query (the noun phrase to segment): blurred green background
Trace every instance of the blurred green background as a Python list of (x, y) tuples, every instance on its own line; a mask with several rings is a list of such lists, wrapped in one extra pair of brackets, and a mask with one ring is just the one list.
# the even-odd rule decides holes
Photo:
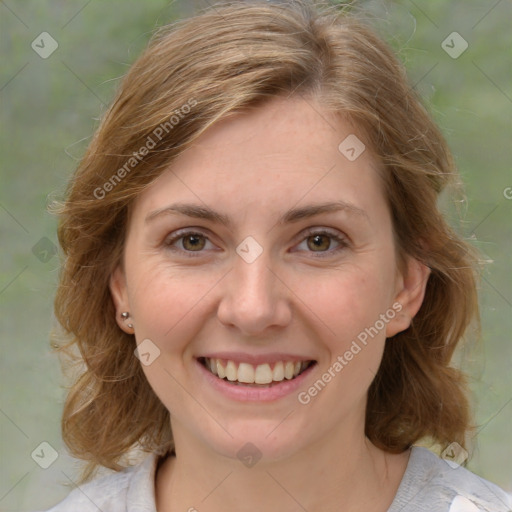
[[(56, 221), (46, 213), (47, 202), (59, 197), (109, 102), (120, 78), (147, 43), (153, 29), (207, 6), (207, 1), (61, 1), (12, 0), (0, 3), (0, 33), (2, 64), (0, 72), (1, 132), (0, 223), (2, 262), (0, 274), (1, 339), (2, 345), (0, 415), (1, 448), (0, 511), (25, 511), (48, 508), (70, 492), (64, 485), (76, 476), (76, 462), (67, 455), (60, 436), (60, 417), (64, 394), (59, 362), (50, 352), (49, 334), (52, 324), (52, 303), (58, 272)], [(458, 354), (462, 365), (470, 374), (479, 431), (469, 469), (512, 492), (512, 371), (512, 320), (511, 225), (512, 199), (511, 150), (512, 77), (511, 60), (512, 38), (512, 3), (508, 0), (447, 0), (354, 1), (399, 54), (407, 68), (412, 82), (423, 97), (451, 145), (466, 186), (468, 201), (459, 205), (463, 220), (456, 220), (453, 208), (445, 207), (458, 231), (475, 242), (488, 262), (481, 281), (482, 341)], [(45, 440), (60, 454), (48, 469), (41, 468), (30, 455)], [(453, 32), (458, 32), (469, 46), (461, 55), (454, 59), (440, 45)], [(30, 44), (47, 31), (59, 46), (47, 59), (39, 56)]]

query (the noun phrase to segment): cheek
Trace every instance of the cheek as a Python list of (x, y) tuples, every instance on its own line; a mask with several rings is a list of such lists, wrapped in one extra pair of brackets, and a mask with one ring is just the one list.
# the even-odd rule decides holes
[[(205, 310), (207, 299), (204, 295), (219, 281), (211, 276), (207, 277), (204, 273), (181, 270), (158, 264), (152, 267), (148, 265), (132, 274), (133, 279), (131, 285), (132, 295), (130, 299), (136, 324), (136, 340), (138, 344), (151, 342), (149, 352), (155, 351), (156, 356), (150, 365), (142, 364), (142, 369), (151, 387), (168, 410), (177, 411), (190, 405), (180, 383), (186, 382), (187, 370), (182, 363), (191, 349), (190, 341), (196, 338), (205, 327), (202, 319), (207, 317)], [(193, 413), (201, 417), (201, 410)]]
[(147, 260), (144, 265), (140, 265), (132, 274), (130, 303), (133, 308), (133, 314), (137, 327), (137, 337), (151, 339), (165, 350), (181, 350), (182, 340), (187, 340), (197, 330), (201, 328), (201, 321), (194, 322), (192, 318), (200, 315), (208, 294), (220, 280), (215, 272), (203, 272), (197, 269), (176, 268), (160, 262), (153, 265)]
[(392, 283), (386, 273), (376, 268), (363, 268), (359, 266), (352, 266), (328, 273), (322, 279), (312, 275), (311, 280), (302, 276), (297, 285), (297, 294), (318, 318), (323, 322), (342, 349), (367, 328), (372, 327), (386, 311), (390, 306)]
[[(389, 323), (389, 318), (385, 317), (389, 307), (390, 293), (390, 280), (380, 273), (366, 272), (359, 268), (354, 268), (349, 271), (334, 273), (328, 279), (317, 281), (316, 286), (307, 286), (310, 290), (307, 303), (314, 315), (309, 314), (310, 318), (317, 317), (316, 323), (320, 326), (317, 331), (325, 333), (320, 341), (326, 351), (326, 360), (322, 361), (322, 372), (319, 376), (319, 380), (323, 381), (328, 389), (327, 393), (319, 393), (316, 385), (303, 391), (308, 399), (313, 399), (317, 394), (323, 396), (317, 403), (320, 408), (331, 411), (336, 410), (340, 419), (364, 402), (367, 391), (377, 372), (381, 362), (385, 343), (385, 328), (386, 322), (381, 319), (382, 314)], [(306, 294), (306, 286), (301, 293)]]

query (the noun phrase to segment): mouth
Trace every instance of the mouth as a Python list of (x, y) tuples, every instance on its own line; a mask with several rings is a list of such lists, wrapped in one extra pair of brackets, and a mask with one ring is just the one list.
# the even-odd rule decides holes
[(313, 360), (291, 361), (283, 360), (255, 365), (250, 363), (214, 358), (200, 357), (196, 359), (207, 371), (214, 375), (219, 379), (237, 386), (261, 388), (268, 388), (280, 385), (285, 381), (292, 381), (298, 377), (309, 368), (317, 362)]

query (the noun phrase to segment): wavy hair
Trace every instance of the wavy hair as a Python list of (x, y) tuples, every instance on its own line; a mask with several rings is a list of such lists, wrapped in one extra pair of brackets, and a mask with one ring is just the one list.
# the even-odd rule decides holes
[(118, 328), (108, 278), (121, 260), (131, 205), (141, 191), (157, 178), (198, 136), (219, 120), (275, 98), (296, 95), (316, 98), (324, 108), (354, 122), (362, 132), (366, 143), (382, 166), (398, 255), (415, 257), (431, 269), (423, 303), (409, 328), (386, 342), (382, 363), (368, 393), (365, 434), (378, 447), (397, 454), (426, 436), (443, 446), (454, 441), (464, 446), (470, 418), (464, 375), (451, 365), (452, 354), (473, 318), (478, 318), (475, 251), (450, 228), (437, 207), (439, 194), (450, 184), (458, 185), (458, 174), (445, 140), (421, 102), (393, 51), (363, 22), (345, 10), (303, 0), (281, 4), (262, 2), (234, 2), (218, 4), (191, 18), (157, 30), (147, 48), (127, 73), (69, 184), (64, 201), (59, 206), (58, 238), (64, 254), (54, 309), (62, 330), (54, 336), (59, 351), (80, 365), (67, 394), (62, 417), (62, 436), (72, 455), (87, 461), (81, 479), (86, 482), (99, 466), (120, 470), (132, 448), (164, 452), (174, 447), (168, 412), (151, 388), (134, 353), (135, 339)]

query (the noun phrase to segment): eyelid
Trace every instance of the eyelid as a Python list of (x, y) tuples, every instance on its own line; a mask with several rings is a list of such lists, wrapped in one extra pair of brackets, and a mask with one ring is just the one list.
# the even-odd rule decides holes
[(307, 228), (298, 235), (301, 237), (306, 237), (318, 234), (324, 234), (330, 236), (334, 238), (338, 238), (345, 241), (347, 243), (349, 243), (349, 237), (344, 233), (340, 231), (331, 228), (319, 227), (314, 227), (310, 228)]

